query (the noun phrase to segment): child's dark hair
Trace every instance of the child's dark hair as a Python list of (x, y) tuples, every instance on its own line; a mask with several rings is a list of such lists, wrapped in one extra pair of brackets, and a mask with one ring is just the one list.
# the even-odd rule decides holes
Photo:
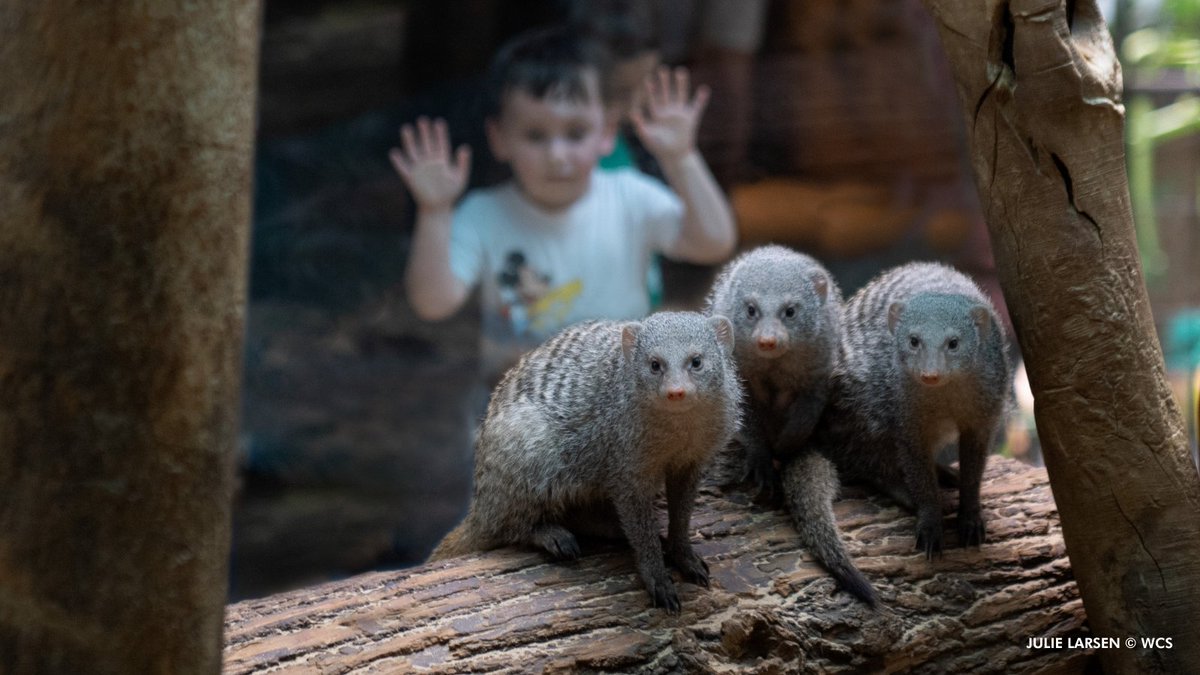
[(502, 47), (493, 60), (490, 70), (485, 105), (485, 115), (492, 116), (499, 115), (504, 95), (514, 90), (523, 91), (539, 99), (551, 94), (564, 96), (571, 100), (586, 100), (594, 93), (588, 90), (586, 75), (589, 70), (603, 78), (608, 60), (605, 48), (595, 40), (569, 27), (557, 26), (526, 31), (512, 39)]

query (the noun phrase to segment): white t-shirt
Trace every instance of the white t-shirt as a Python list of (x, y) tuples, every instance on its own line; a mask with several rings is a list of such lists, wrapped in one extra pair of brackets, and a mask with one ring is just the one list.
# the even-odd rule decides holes
[(512, 181), (469, 193), (454, 213), (450, 241), (450, 264), (455, 276), (470, 287), (481, 283), (482, 324), (481, 363), (485, 380), (494, 381), (525, 352), (567, 325), (589, 319), (640, 319), (650, 310), (646, 281), (651, 258), (676, 239), (682, 224), (683, 204), (664, 184), (633, 169), (594, 170), (588, 192), (568, 208), (551, 214), (528, 201)]

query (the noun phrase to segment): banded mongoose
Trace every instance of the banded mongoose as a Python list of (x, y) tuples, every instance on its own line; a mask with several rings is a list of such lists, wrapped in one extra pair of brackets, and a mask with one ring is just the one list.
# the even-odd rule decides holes
[(746, 450), (747, 474), (761, 488), (771, 489), (775, 474), (772, 459), (785, 459), (804, 444), (826, 405), (830, 376), (837, 361), (840, 337), (841, 293), (828, 272), (813, 258), (782, 246), (770, 245), (753, 249), (730, 262), (719, 274), (707, 301), (707, 314), (728, 316), (735, 330), (735, 361), (748, 392), (746, 418), (740, 438)]
[(851, 561), (841, 542), (830, 506), (838, 491), (837, 473), (827, 458), (802, 449), (826, 406), (830, 377), (838, 361), (841, 337), (840, 318), (842, 303), (841, 292), (829, 272), (814, 258), (782, 246), (772, 245), (755, 248), (730, 262), (719, 274), (707, 302), (707, 313), (729, 317), (734, 327), (735, 362), (748, 393), (745, 418), (739, 437), (746, 453), (746, 475), (768, 494), (775, 493), (776, 474), (774, 460), (782, 463), (782, 492), (804, 544), (846, 589), (872, 606), (877, 602), (875, 591)]
[(729, 442), (740, 420), (741, 389), (732, 362), (733, 332), (728, 319), (687, 312), (660, 312), (638, 322), (595, 321), (569, 327), (523, 357), (504, 377), (496, 389), (476, 438), (474, 495), (464, 521), (445, 537), (429, 558), (434, 560), (507, 545), (523, 544), (541, 548), (557, 559), (574, 559), (580, 551), (573, 531), (610, 536), (615, 522), (632, 547), (637, 570), (654, 604), (676, 614), (680, 606), (675, 586), (666, 571), (653, 500), (665, 483), (668, 515), (665, 557), (689, 582), (708, 586), (708, 568), (689, 542), (689, 523), (701, 472), (710, 457)]
[(943, 548), (943, 527), (936, 455), (943, 448), (957, 440), (959, 463), (958, 537), (961, 545), (979, 545), (986, 536), (980, 505), (980, 486), (984, 467), (1011, 397), (1012, 371), (1005, 348), (1004, 328), (989, 300), (967, 276), (947, 266), (934, 263), (910, 263), (882, 273), (847, 301), (843, 318), (845, 334), (842, 364), (835, 375), (831, 402), (816, 440), (828, 452), (845, 478), (862, 478), (874, 483), (917, 514), (916, 547), (930, 557)]

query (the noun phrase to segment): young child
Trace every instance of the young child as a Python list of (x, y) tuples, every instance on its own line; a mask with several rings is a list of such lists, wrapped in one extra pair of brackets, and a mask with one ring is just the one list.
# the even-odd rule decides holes
[(591, 1), (573, 3), (569, 21), (575, 29), (604, 45), (608, 53), (608, 60), (602, 88), (609, 123), (616, 127), (614, 151), (600, 160), (600, 168), (617, 168), (633, 166), (652, 176), (662, 177), (656, 164), (644, 149), (629, 140), (634, 135), (629, 114), (642, 107), (646, 79), (655, 73), (661, 64), (657, 33), (654, 27), (653, 15), (648, 5), (630, 0)]
[(390, 159), (414, 198), (418, 212), (405, 280), (409, 301), (420, 318), (437, 321), (455, 314), (476, 284), (482, 285), (481, 364), (485, 381), (492, 385), (519, 356), (568, 324), (592, 318), (637, 319), (648, 313), (647, 267), (657, 251), (672, 259), (703, 264), (720, 263), (732, 253), (737, 239), (730, 208), (695, 144), (697, 127), (710, 94), (701, 86), (691, 98), (688, 72), (661, 68), (646, 82), (646, 108), (630, 115), (639, 138), (657, 161), (673, 191), (634, 170), (596, 171), (598, 159), (613, 150), (614, 128), (606, 122), (601, 90), (602, 60), (594, 44), (565, 29), (544, 29), (521, 35), (502, 49), (493, 64), (486, 134), (493, 155), (512, 169), (512, 179), (493, 188), (474, 190), (455, 209), (455, 202), (465, 189), (472, 152), (462, 145), (452, 155), (445, 121), (422, 118), (401, 128), (401, 147), (390, 150)]

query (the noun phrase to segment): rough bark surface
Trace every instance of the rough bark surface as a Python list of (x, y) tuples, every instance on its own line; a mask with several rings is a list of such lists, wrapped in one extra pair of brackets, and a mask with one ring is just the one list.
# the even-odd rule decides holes
[(1104, 637), (1173, 637), (1173, 650), (1103, 650), (1105, 672), (1187, 672), (1200, 662), (1200, 480), (1189, 460), (1182, 419), (1167, 384), (1135, 241), (1125, 168), (1121, 74), (1109, 33), (1094, 0), (990, 0), (986, 2), (925, 1), (935, 18), (958, 85), (978, 185), (987, 218), (1002, 287), (1026, 361), (1036, 404), (1036, 421), (1057, 503), (1062, 513), (1065, 540), (1094, 632)]
[(219, 670), (243, 318), (259, 7), (253, 0), (129, 3), (49, 1), (0, 5), (0, 365), (0, 673), (199, 673)]
[(536, 553), (508, 549), (395, 572), (382, 572), (229, 606), (226, 619), (225, 670), (229, 673), (318, 672), (324, 673), (617, 671), (624, 672), (986, 672), (1080, 672), (1092, 656), (1081, 649), (1026, 650), (1027, 637), (1078, 637), (1087, 634), (1083, 609), (1065, 555), (1055, 507), (1044, 471), (993, 457), (983, 492), (990, 539), (981, 549), (948, 548), (943, 558), (928, 562), (913, 549), (914, 518), (884, 498), (854, 487), (834, 506), (850, 552), (882, 596), (882, 610), (873, 610), (835, 588), (830, 576), (807, 555), (784, 511), (751, 503), (746, 491), (718, 487), (740, 466), (723, 455), (703, 487), (693, 522), (695, 548), (711, 565), (712, 589), (680, 584), (683, 613), (674, 617), (649, 607), (648, 596), (635, 575), (628, 549), (594, 544), (576, 564), (557, 564)]

